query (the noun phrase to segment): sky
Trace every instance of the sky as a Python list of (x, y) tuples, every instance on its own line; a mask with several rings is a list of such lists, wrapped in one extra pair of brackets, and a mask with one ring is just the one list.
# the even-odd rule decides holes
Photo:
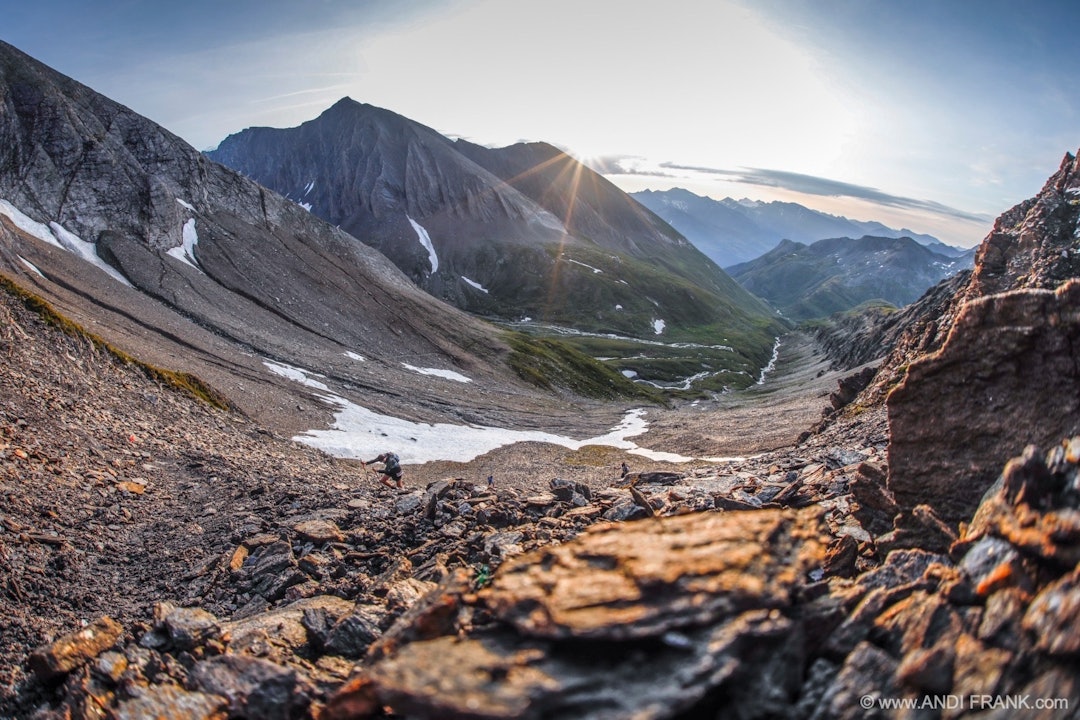
[(1071, 0), (514, 0), (191, 0), (38, 0), (5, 8), (0, 39), (168, 128), (199, 149), (211, 149), (228, 135), (251, 126), (291, 127), (313, 118), (344, 96), (396, 112), (448, 135), (491, 146), (542, 140), (568, 150), (627, 191), (684, 187), (702, 196), (793, 201), (826, 212), (931, 234), (964, 248), (981, 242), (999, 214), (1037, 193), (1067, 152), (1080, 150), (1080, 56), (1071, 35), (1080, 24), (1080, 4)]

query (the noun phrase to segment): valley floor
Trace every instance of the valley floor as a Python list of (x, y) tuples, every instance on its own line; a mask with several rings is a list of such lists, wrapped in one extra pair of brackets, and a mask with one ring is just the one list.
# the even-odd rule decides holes
[(591, 483), (608, 483), (618, 476), (620, 464), (625, 461), (633, 471), (663, 471), (686, 472), (727, 459), (736, 460), (795, 446), (800, 435), (819, 422), (839, 379), (853, 371), (831, 371), (829, 362), (810, 336), (794, 332), (783, 338), (776, 366), (761, 385), (668, 409), (646, 408), (647, 433), (630, 438), (635, 444), (650, 451), (694, 458), (685, 462), (671, 462), (596, 444), (576, 451), (545, 443), (519, 443), (499, 448), (466, 463), (440, 461), (406, 467), (410, 484), (420, 485), (450, 476), (479, 482), (491, 475), (496, 483), (527, 491), (542, 491), (553, 476)]

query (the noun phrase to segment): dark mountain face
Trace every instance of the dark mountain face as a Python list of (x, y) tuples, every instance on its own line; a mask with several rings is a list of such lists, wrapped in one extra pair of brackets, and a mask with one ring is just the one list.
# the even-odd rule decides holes
[(851, 309), (869, 300), (880, 300), (896, 306), (903, 306), (915, 301), (932, 285), (970, 265), (971, 256), (961, 259), (938, 254), (909, 238), (866, 237), (860, 239), (840, 238), (821, 240), (810, 245), (785, 240), (760, 258), (728, 268), (733, 277), (747, 289), (770, 302), (788, 317), (799, 320), (821, 317)]
[(812, 210), (796, 203), (751, 201), (726, 198), (721, 201), (699, 196), (679, 187), (668, 191), (645, 191), (633, 193), (633, 197), (672, 225), (719, 265), (725, 268), (757, 258), (771, 249), (784, 239), (807, 244), (823, 239), (841, 237), (857, 238), (868, 235), (894, 238), (909, 237), (924, 245), (941, 245), (932, 249), (941, 254), (962, 255), (965, 251), (943, 245), (934, 237), (905, 229), (895, 230), (877, 222), (857, 221)]
[[(291, 129), (252, 128), (228, 137), (210, 156), (273, 188), (387, 255), (422, 288), (471, 312), (514, 321), (525, 316), (583, 330), (619, 333), (637, 337), (653, 336), (659, 319), (671, 338), (704, 330), (753, 332), (771, 323), (769, 310), (742, 289), (674, 230), (594, 172), (550, 145), (535, 143), (494, 150), (460, 141), (454, 143), (427, 128), (390, 112), (344, 99), (316, 119)], [(753, 341), (753, 352), (770, 344), (767, 331)]]
[[(192, 372), (222, 391), (243, 410), (288, 433), (328, 423), (332, 409), (349, 399), (379, 410), (420, 419), (493, 418), (510, 409), (534, 404), (550, 411), (554, 427), (564, 402), (528, 390), (505, 363), (510, 351), (497, 330), (423, 293), (381, 254), (289, 201), (207, 158), (158, 126), (0, 42), (0, 200), (0, 268), (62, 311), (133, 355), (160, 366)], [(390, 164), (365, 166), (343, 161), (341, 165), (380, 180), (370, 186), (375, 194), (428, 176), (440, 153), (455, 153), (448, 143), (415, 130), (416, 140), (405, 148), (399, 178)], [(511, 190), (494, 196), (446, 181), (459, 189), (461, 202), (495, 218), (524, 217), (533, 207)], [(453, 371), (468, 381), (452, 382), (417, 370)], [(409, 214), (423, 215), (425, 197), (414, 194), (418, 206), (406, 206)], [(556, 226), (551, 218), (526, 217), (527, 224)], [(415, 234), (404, 215), (392, 227)], [(288, 366), (307, 368), (306, 377)]]

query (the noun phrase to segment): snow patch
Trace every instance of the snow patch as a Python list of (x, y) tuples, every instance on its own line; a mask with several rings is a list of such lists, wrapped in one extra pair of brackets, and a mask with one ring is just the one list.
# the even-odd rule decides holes
[(431, 270), (432, 274), (436, 272), (439, 264), (439, 260), (428, 232), (418, 223), (410, 217), (406, 216), (408, 220), (414, 229), (422, 246), (428, 251)]
[(638, 375), (637, 371), (626, 369), (628, 370), (622, 370), (621, 373), (624, 377), (631, 379), (637, 377)]
[(376, 413), (337, 396), (329, 395), (322, 399), (338, 406), (332, 428), (327, 430), (312, 430), (294, 437), (296, 441), (318, 448), (338, 457), (364, 459), (392, 447), (405, 465), (441, 460), (467, 462), (498, 447), (520, 442), (546, 442), (575, 450), (590, 444), (613, 446), (657, 461), (688, 462), (693, 458), (641, 448), (628, 439), (645, 433), (647, 429), (643, 409), (629, 410), (618, 425), (605, 435), (584, 439), (577, 439), (540, 431), (524, 431), (488, 426), (441, 423), (417, 423)]
[(655, 319), (652, 323), (653, 329), (655, 334), (659, 335), (663, 333), (665, 329), (666, 325), (665, 321), (661, 319)]
[(461, 276), (461, 279), (469, 285), (482, 292), (487, 294), (490, 292), (479, 283), (465, 276)]
[(351, 351), (345, 351), (345, 356), (355, 361), (364, 362), (365, 358)]
[(189, 265), (197, 270), (202, 271), (194, 255), (194, 249), (198, 242), (198, 237), (195, 226), (195, 218), (187, 220), (182, 231), (182, 242), (180, 246), (169, 249), (167, 254)]
[(616, 304), (615, 306), (615, 310), (619, 311), (623, 310), (623, 306), (620, 304)]
[(593, 271), (594, 274), (600, 274), (604, 272), (600, 269), (595, 267), (572, 259), (567, 259), (567, 262), (579, 265), (587, 268)]
[(313, 380), (311, 376), (318, 377), (324, 377), (324, 376), (284, 363), (273, 361), (265, 358), (261, 361), (272, 373), (300, 383), (306, 386), (324, 391), (329, 393), (329, 388), (323, 383), (316, 380)]
[(30, 271), (39, 276), (45, 279), (45, 277), (41, 271), (32, 263), (20, 255), (18, 258)]
[(83, 240), (53, 221), (47, 225), (34, 221), (8, 202), (0, 199), (0, 213), (6, 216), (21, 230), (48, 244), (64, 250), (97, 267), (115, 280), (129, 287), (134, 287), (125, 276), (98, 256), (95, 244)]
[(176, 202), (182, 206), (190, 211), (195, 212), (195, 208), (189, 203), (179, 198), (176, 198)]
[(262, 362), (271, 372), (327, 393), (319, 396), (321, 401), (338, 408), (330, 429), (309, 431), (295, 436), (294, 440), (325, 451), (338, 457), (359, 459), (383, 452), (391, 446), (405, 464), (415, 464), (441, 460), (467, 462), (493, 449), (518, 442), (545, 442), (576, 450), (591, 444), (615, 447), (656, 461), (689, 462), (694, 458), (642, 448), (628, 439), (645, 433), (648, 427), (644, 417), (646, 410), (639, 408), (628, 411), (619, 423), (606, 434), (586, 439), (577, 439), (541, 431), (527, 431), (489, 426), (442, 423), (418, 423), (377, 413), (331, 393), (324, 384), (311, 378), (324, 376), (294, 366), (264, 358)]
[(458, 382), (467, 383), (472, 382), (472, 379), (454, 371), (434, 368), (423, 368), (414, 366), (406, 363), (401, 363), (405, 368), (411, 371), (424, 375), (436, 376), (451, 380)]
[(310, 213), (311, 212), (312, 204), (307, 202), (299, 202), (298, 205)]

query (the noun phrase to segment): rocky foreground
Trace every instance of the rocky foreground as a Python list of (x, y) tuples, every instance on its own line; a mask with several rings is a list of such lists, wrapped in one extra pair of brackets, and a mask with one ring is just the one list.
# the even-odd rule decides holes
[[(1029, 703), (1034, 717), (1070, 717), (1080, 705), (1077, 562), (1080, 557), (1080, 439), (1014, 460), (959, 534), (927, 505), (904, 509), (884, 487), (888, 434), (884, 409), (851, 408), (796, 447), (737, 462), (697, 465), (687, 472), (642, 472), (600, 483), (566, 476), (517, 487), (448, 478), (398, 492), (381, 488), (356, 467), (274, 437), (235, 414), (209, 408), (113, 356), (84, 335), (62, 332), (16, 297), (4, 292), (0, 420), (0, 552), (4, 570), (0, 592), (3, 716), (46, 718), (492, 718), (994, 716), (1006, 704)], [(932, 708), (925, 713), (888, 709), (903, 700)]]

